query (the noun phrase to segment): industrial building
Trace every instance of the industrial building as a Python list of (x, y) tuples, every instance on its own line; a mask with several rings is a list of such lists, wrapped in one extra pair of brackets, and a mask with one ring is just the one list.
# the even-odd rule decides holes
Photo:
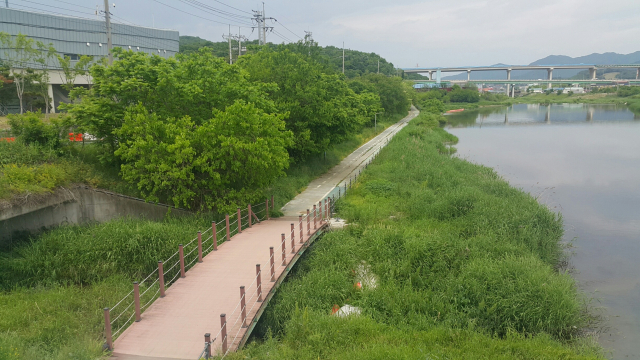
[[(95, 60), (108, 56), (106, 22), (102, 19), (91, 19), (57, 15), (6, 8), (0, 8), (0, 32), (5, 32), (13, 36), (22, 34), (41, 42), (52, 45), (61, 56), (66, 55), (70, 57), (73, 65), (81, 56), (86, 55), (92, 56)], [(128, 50), (137, 51), (167, 57), (174, 56), (179, 50), (179, 31), (150, 28), (119, 23), (111, 21), (112, 44), (114, 48), (118, 47)], [(59, 103), (66, 100), (65, 94), (60, 85), (64, 83), (59, 64), (54, 60), (47, 65), (50, 71), (49, 97), (53, 99), (53, 112), (57, 107)], [(76, 84), (86, 85), (90, 82), (90, 78), (83, 77), (76, 79)], [(4, 55), (6, 49), (0, 49), (0, 61)], [(15, 105), (10, 105), (9, 112), (15, 112)]]

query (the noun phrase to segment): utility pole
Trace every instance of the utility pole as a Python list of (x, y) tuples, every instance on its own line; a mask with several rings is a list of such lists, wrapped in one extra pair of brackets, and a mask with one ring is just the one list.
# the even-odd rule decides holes
[(343, 41), (343, 46), (342, 51), (343, 49), (342, 60), (342, 71), (344, 75), (345, 72), (345, 54), (344, 43)]
[[(229, 30), (229, 35), (224, 35), (222, 36), (223, 38), (228, 40), (229, 44), (229, 57), (230, 55), (229, 63), (232, 64), (233, 49), (232, 46), (232, 40), (237, 41), (238, 41), (238, 59), (242, 54), (242, 48), (241, 44), (242, 40), (248, 41), (248, 38), (239, 34), (239, 32), (236, 36), (235, 34), (231, 34)], [(230, 26), (229, 24), (229, 28), (230, 30)], [(240, 33), (240, 29), (239, 27), (239, 31)]]
[(227, 39), (228, 40), (229, 48), (229, 64), (232, 64), (232, 47), (231, 43), (232, 35), (230, 31), (231, 31), (231, 25), (229, 25), (229, 34), (227, 35), (222, 35), (223, 39)]
[(265, 7), (264, 2), (262, 2), (263, 6), (262, 16), (263, 20), (263, 25), (262, 30), (263, 28), (263, 44), (266, 44), (266, 20)]
[(254, 15), (252, 20), (258, 25), (251, 28), (258, 30), (259, 45), (266, 45), (266, 34), (267, 30), (272, 30), (274, 27), (266, 27), (266, 20), (276, 20), (273, 18), (265, 18), (264, 1), (263, 4), (263, 10), (261, 11), (257, 10), (253, 10)]
[(308, 53), (310, 57), (310, 50), (311, 46), (315, 43), (314, 42), (312, 35), (312, 32), (308, 31), (305, 31), (305, 43), (306, 41), (309, 45), (309, 51)]
[(6, 0), (6, 8), (9, 8), (9, 4), (8, 0)]
[(107, 39), (108, 59), (109, 65), (112, 65), (113, 61), (112, 46), (112, 36), (111, 29), (110, 14), (108, 0), (104, 0), (106, 28), (107, 32)]

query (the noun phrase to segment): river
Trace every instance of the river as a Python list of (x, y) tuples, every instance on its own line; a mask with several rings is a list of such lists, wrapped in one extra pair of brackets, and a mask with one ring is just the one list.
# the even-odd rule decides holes
[(492, 167), (512, 185), (530, 193), (540, 201), (563, 215), (565, 231), (564, 242), (572, 242), (571, 264), (575, 269), (575, 277), (584, 293), (593, 299), (592, 303), (604, 319), (599, 340), (612, 359), (640, 359), (640, 117), (622, 106), (570, 104), (540, 105), (519, 104), (508, 107), (467, 111), (450, 116), (447, 130), (459, 138), (457, 155), (470, 161)]

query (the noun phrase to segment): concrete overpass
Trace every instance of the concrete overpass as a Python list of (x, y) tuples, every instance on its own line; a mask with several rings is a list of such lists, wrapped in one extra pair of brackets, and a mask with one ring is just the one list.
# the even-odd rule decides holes
[[(589, 70), (591, 82), (596, 81), (596, 71), (599, 69), (624, 68), (636, 68), (636, 80), (640, 79), (640, 64), (624, 64), (608, 65), (586, 64), (558, 64), (556, 65), (503, 65), (481, 66), (447, 67), (417, 68), (407, 68), (401, 69), (406, 73), (411, 73), (428, 74), (429, 80), (433, 80), (433, 73), (436, 72), (436, 82), (440, 84), (440, 73), (445, 72), (467, 73), (467, 81), (470, 81), (471, 77), (470, 75), (472, 71), (506, 71), (507, 80), (499, 80), (503, 83), (512, 83), (515, 81), (511, 79), (511, 72), (515, 70), (547, 70), (547, 79), (543, 80), (535, 80), (532, 82), (540, 81), (549, 82), (549, 89), (553, 80), (553, 70), (576, 69)], [(488, 82), (485, 79), (481, 82)], [(562, 81), (567, 83), (567, 80)], [(570, 82), (577, 82), (572, 80)]]

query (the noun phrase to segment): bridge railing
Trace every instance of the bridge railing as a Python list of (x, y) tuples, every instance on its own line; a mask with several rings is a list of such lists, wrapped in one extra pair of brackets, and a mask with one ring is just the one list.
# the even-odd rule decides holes
[[(195, 237), (185, 244), (180, 244), (177, 251), (163, 261), (159, 261), (157, 270), (150, 272), (142, 281), (134, 282), (132, 290), (128, 293), (112, 307), (104, 308), (105, 339), (108, 349), (113, 349), (113, 341), (129, 326), (134, 322), (142, 320), (142, 314), (157, 298), (165, 296), (165, 290), (182, 277), (186, 277), (186, 272), (211, 252), (217, 250), (218, 245), (226, 241), (243, 230), (253, 225), (269, 218), (269, 199), (263, 203), (255, 205), (250, 204), (244, 209), (238, 208), (237, 213), (231, 216), (226, 215), (224, 220), (212, 223), (211, 227), (203, 231), (199, 231)], [(271, 202), (273, 205), (273, 196)]]
[[(289, 265), (287, 258), (287, 252), (296, 253), (302, 246), (307, 246), (313, 232), (332, 219), (336, 208), (336, 201), (345, 196), (354, 185), (361, 174), (377, 157), (381, 148), (378, 148), (359, 171), (355, 172), (316, 204), (307, 210), (306, 214), (299, 216), (297, 223), (291, 223), (291, 231), (287, 234), (281, 234), (280, 249), (270, 247), (268, 261), (269, 266), (263, 278), (262, 264), (256, 264), (256, 275), (248, 287), (240, 286), (240, 297), (233, 311), (229, 314), (220, 314), (221, 323), (219, 331), (212, 337), (209, 332), (204, 336), (205, 343), (199, 359), (210, 359), (215, 352), (224, 359), (236, 344), (240, 345), (238, 338), (241, 337), (242, 331), (250, 326), (247, 322), (255, 321), (248, 318), (256, 306), (260, 307), (264, 298), (267, 294), (262, 293), (262, 280), (276, 282), (276, 267)], [(273, 286), (270, 291), (276, 291)], [(290, 244), (290, 250), (286, 247)]]

